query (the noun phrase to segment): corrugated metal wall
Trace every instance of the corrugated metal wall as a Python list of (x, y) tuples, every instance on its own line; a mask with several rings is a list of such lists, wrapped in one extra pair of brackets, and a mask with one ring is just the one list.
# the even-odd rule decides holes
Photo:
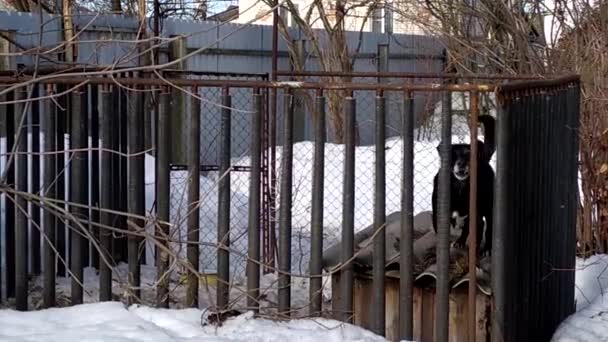
[(505, 341), (549, 341), (555, 329), (562, 320), (574, 311), (575, 306), (573, 293), (576, 241), (575, 231), (576, 217), (579, 83), (575, 81), (549, 87), (521, 87), (503, 91), (499, 96), (503, 101), (502, 111), (498, 116), (497, 180), (495, 226), (493, 283), (496, 314), (493, 328), (503, 333)]
[[(179, 20), (164, 20), (161, 24), (162, 35), (166, 37), (186, 35), (188, 52), (199, 51), (187, 60), (186, 69), (198, 71), (247, 73), (271, 73), (272, 31), (270, 26), (223, 23)], [(74, 17), (75, 32), (78, 36), (77, 61), (86, 64), (115, 64), (120, 67), (137, 65), (137, 47), (134, 41), (138, 30), (137, 18), (113, 15), (79, 15)], [(347, 37), (349, 44), (353, 49), (360, 44), (359, 53), (354, 66), (354, 71), (377, 71), (377, 44), (389, 43), (389, 71), (412, 72), (440, 72), (443, 65), (442, 54), (443, 48), (437, 40), (426, 36), (395, 34), (389, 35), (367, 32), (361, 35), (357, 32), (348, 32)], [(38, 47), (40, 21), (36, 14), (0, 11), (0, 30), (11, 31), (18, 42), (26, 49)], [(357, 120), (361, 145), (373, 144), (375, 94), (371, 92), (357, 92)], [(42, 46), (53, 47), (61, 42), (60, 17), (47, 15), (43, 18), (45, 23)], [(399, 127), (402, 103), (389, 99), (387, 123), (389, 127)], [(290, 69), (286, 42), (279, 38), (279, 50), (278, 67), (281, 71)], [(429, 97), (417, 94), (415, 108), (418, 115), (428, 109)], [(248, 130), (249, 119), (234, 117), (233, 124), (240, 130)], [(305, 140), (312, 140), (312, 121), (308, 117), (303, 128)], [(33, 55), (17, 56), (17, 64), (33, 66)], [(318, 59), (309, 55), (306, 65), (307, 70), (319, 70)], [(240, 142), (234, 142), (233, 157), (242, 156), (245, 150)], [(239, 108), (250, 110), (251, 104), (244, 100), (236, 103)], [(215, 90), (208, 93), (209, 101), (219, 102)], [(167, 49), (162, 49), (160, 63), (167, 61)], [(388, 137), (398, 136), (397, 129), (387, 129)], [(278, 119), (281, 123), (282, 102), (278, 101)], [(291, 35), (299, 38), (298, 30), (292, 30)], [(235, 100), (242, 95), (236, 90)], [(277, 136), (282, 137), (280, 124)], [(213, 113), (207, 113), (208, 118), (214, 117)], [(212, 142), (203, 142), (203, 147), (208, 145)], [(50, 64), (45, 59), (40, 64)], [(375, 79), (359, 80), (375, 82)], [(149, 23), (146, 29), (153, 27)], [(332, 141), (331, 133), (328, 138)]]

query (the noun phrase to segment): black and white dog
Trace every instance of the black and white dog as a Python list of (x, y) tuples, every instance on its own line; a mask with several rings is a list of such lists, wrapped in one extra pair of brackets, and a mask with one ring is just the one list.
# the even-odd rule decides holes
[[(495, 150), (495, 119), (489, 115), (481, 115), (478, 120), (484, 127), (484, 142), (478, 141), (477, 196), (477, 251), (486, 256), (491, 253), (493, 204), (494, 194), (494, 171), (490, 165), (490, 161)], [(453, 144), (451, 154), (451, 185), (450, 189), (451, 203), (450, 211), (452, 215), (452, 227), (456, 229), (458, 225), (462, 225), (462, 233), (452, 246), (462, 249), (466, 244), (469, 232), (469, 162), (471, 150), (470, 144)], [(434, 229), (437, 233), (437, 216), (438, 172), (434, 179), (432, 198), (432, 217)], [(485, 242), (482, 250), (479, 249), (484, 233), (483, 218), (486, 222), (485, 237)]]

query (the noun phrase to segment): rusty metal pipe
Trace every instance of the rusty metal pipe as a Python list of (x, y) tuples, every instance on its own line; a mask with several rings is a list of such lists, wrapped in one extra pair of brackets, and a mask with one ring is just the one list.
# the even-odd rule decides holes
[[(379, 84), (376, 82), (336, 83), (303, 82), (281, 81), (269, 81), (212, 79), (168, 79), (164, 80), (149, 78), (116, 78), (69, 76), (62, 75), (60, 76), (44, 76), (34, 79), (40, 84), (56, 83), (74, 85), (83, 83), (96, 84), (119, 84), (127, 86), (163, 86), (202, 87), (260, 88), (281, 89), (291, 88), (296, 89), (316, 89), (362, 91), (413, 91), (438, 92), (442, 91), (461, 92), (473, 91), (482, 92), (493, 92), (498, 86), (489, 84), (442, 84), (438, 83), (416, 84), (394, 83)], [(30, 76), (11, 77), (0, 77), (0, 84), (13, 85), (33, 80)], [(7, 89), (0, 92), (1, 94), (14, 89)]]
[(477, 215), (477, 190), (478, 186), (477, 182), (478, 168), (477, 170), (478, 160), (477, 126), (478, 124), (478, 92), (470, 92), (470, 145), (471, 149), (470, 158), (470, 168), (469, 221), (469, 234), (468, 238), (469, 268), (468, 305), (468, 341), (475, 342), (476, 322), (476, 288), (477, 286), (476, 275), (477, 247)]
[(431, 73), (409, 72), (351, 72), (329, 71), (299, 71), (281, 70), (276, 72), (276, 76), (303, 77), (341, 77), (384, 78), (429, 78), (452, 79), (473, 79), (496, 80), (541, 80), (546, 78), (546, 76), (528, 75), (512, 75), (490, 74), (466, 74), (444, 73)]

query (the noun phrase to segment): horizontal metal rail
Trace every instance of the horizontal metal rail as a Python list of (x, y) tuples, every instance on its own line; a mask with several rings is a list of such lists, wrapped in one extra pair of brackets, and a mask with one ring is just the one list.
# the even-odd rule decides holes
[[(409, 72), (347, 72), (325, 71), (299, 71), (281, 70), (276, 72), (277, 76), (308, 77), (335, 77), (388, 78), (417, 78), (426, 79), (430, 78), (449, 79), (497, 80), (537, 80), (546, 79), (548, 76), (532, 75), (515, 75), (493, 74), (466, 74), (444, 73), (431, 73)], [(553, 77), (559, 77), (562, 75), (556, 75)]]
[(470, 91), (487, 92), (495, 91), (496, 86), (489, 84), (441, 84), (437, 83), (419, 84), (393, 83), (329, 83), (313, 82), (279, 81), (233, 80), (211, 79), (168, 79), (113, 77), (83, 77), (79, 75), (50, 75), (34, 78), (27, 76), (20, 76), (14, 77), (0, 76), (0, 84), (7, 85), (11, 84), (16, 85), (29, 81), (44, 84), (54, 83), (70, 85), (87, 84), (118, 84), (126, 86), (156, 86), (160, 87), (177, 86), (202, 87), (258, 88), (290, 88), (363, 91), (367, 90), (386, 91), (417, 91), (434, 92), (441, 91), (464, 92)]
[[(45, 66), (36, 68), (32, 67), (21, 68), (14, 70), (0, 70), (0, 76), (7, 76), (11, 77), (16, 76), (31, 75), (35, 73), (38, 75), (52, 75), (50, 74), (60, 75), (64, 73), (79, 73), (111, 71), (114, 73), (119, 73), (125, 70), (125, 72), (132, 72), (134, 67), (119, 67), (112, 65), (99, 65), (95, 66), (77, 65), (64, 65), (62, 66)], [(231, 72), (206, 71), (171, 69), (161, 69), (159, 70), (139, 70), (138, 72), (145, 73), (152, 73), (156, 71), (166, 74), (183, 74), (199, 76), (235, 77), (256, 78), (269, 79), (269, 73), (253, 73)]]

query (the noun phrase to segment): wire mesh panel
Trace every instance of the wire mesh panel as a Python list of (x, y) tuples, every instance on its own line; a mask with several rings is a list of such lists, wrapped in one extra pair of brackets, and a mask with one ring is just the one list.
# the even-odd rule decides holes
[[(253, 88), (233, 88), (205, 87), (198, 89), (196, 94), (188, 94), (192, 97), (196, 96), (200, 102), (200, 139), (201, 143), (200, 160), (200, 244), (200, 271), (209, 274), (217, 274), (218, 208), (219, 193), (218, 186), (222, 177), (229, 177), (230, 218), (229, 222), (230, 232), (230, 275), (236, 281), (242, 281), (245, 277), (247, 245), (249, 176), (251, 165), (250, 157), (251, 137), (251, 118), (254, 112)], [(173, 236), (181, 241), (185, 241), (187, 202), (188, 173), (185, 165), (174, 165), (171, 172), (171, 221), (176, 225)], [(229, 110), (230, 122), (229, 130), (230, 140), (230, 174), (220, 174), (222, 111)], [(221, 79), (248, 79), (255, 80), (263, 77), (258, 75), (222, 76)], [(216, 79), (217, 75), (210, 76), (190, 75), (189, 78), (204, 79)], [(175, 244), (180, 254), (185, 253), (185, 243)], [(227, 94), (230, 98), (230, 106), (222, 104), (222, 97)], [(263, 168), (263, 177), (267, 177), (269, 169)], [(190, 101), (186, 101), (189, 111)]]

